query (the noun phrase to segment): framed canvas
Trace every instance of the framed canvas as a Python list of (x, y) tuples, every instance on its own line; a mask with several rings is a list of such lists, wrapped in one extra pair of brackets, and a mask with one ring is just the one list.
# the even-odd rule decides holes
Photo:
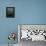
[(19, 25), (18, 26), (18, 35), (19, 41), (18, 39), (19, 43), (21, 40), (25, 40), (38, 41), (46, 41), (46, 25), (42, 24), (44, 25), (40, 24), (42, 25), (38, 24), (33, 25), (35, 24), (21, 24)]
[(6, 7), (6, 17), (9, 18), (14, 18), (15, 16), (15, 7)]

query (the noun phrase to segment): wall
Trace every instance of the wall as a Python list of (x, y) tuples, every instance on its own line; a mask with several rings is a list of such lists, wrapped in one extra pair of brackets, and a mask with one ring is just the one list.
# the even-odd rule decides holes
[[(16, 16), (20, 19), (17, 20), (20, 25), (21, 24), (46, 24), (46, 0), (17, 0), (16, 3)], [(19, 20), (20, 21), (18, 21), (18, 20)]]
[[(5, 1), (4, 0), (0, 0), (0, 4), (1, 6), (0, 6), (0, 44), (5, 44), (6, 43), (7, 44), (10, 41), (8, 40), (8, 35), (10, 32), (16, 32), (17, 35), (17, 21), (16, 21), (16, 18), (6, 18), (6, 7), (9, 7), (9, 6), (16, 6), (16, 3), (15, 2), (17, 2), (15, 0), (13, 1), (13, 0), (11, 1), (11, 0), (5, 0)], [(15, 41), (17, 43), (18, 42), (16, 38), (16, 41)], [(15, 1), (15, 2), (14, 2)]]
[[(7, 0), (3, 1), (5, 0), (0, 0), (0, 44), (4, 43), (8, 43), (8, 41), (7, 37), (9, 33), (9, 32), (13, 31), (11, 32), (16, 32), (17, 33), (18, 32), (17, 27), (18, 24), (46, 24), (46, 0)], [(6, 7), (9, 6), (15, 6), (15, 12), (16, 10), (15, 14), (16, 12), (15, 18), (6, 18)], [(16, 41), (17, 43), (17, 40)]]

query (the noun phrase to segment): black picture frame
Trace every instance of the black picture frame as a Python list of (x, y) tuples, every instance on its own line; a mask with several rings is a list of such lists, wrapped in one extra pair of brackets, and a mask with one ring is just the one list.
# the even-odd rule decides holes
[(6, 7), (6, 17), (9, 18), (14, 18), (15, 16), (15, 7)]

